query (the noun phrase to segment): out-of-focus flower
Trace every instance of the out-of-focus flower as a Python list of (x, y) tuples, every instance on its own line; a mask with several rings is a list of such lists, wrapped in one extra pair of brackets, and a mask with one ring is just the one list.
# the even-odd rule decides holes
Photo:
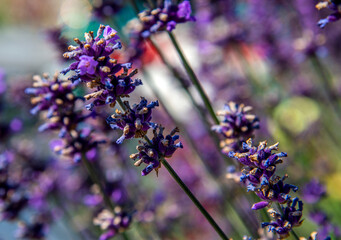
[(274, 220), (270, 222), (263, 222), (261, 227), (265, 227), (269, 226), (269, 231), (273, 231), (273, 232), (277, 233), (281, 240), (282, 239), (286, 238), (289, 236), (289, 232), (293, 229), (291, 228), (299, 226), (302, 224), (303, 220), (301, 220), (303, 207), (303, 202), (298, 199), (299, 198), (295, 198), (291, 201), (288, 201), (286, 207), (282, 207), (282, 213), (278, 213), (273, 209), (269, 209), (268, 211)]
[(107, 118), (107, 121), (113, 129), (119, 129), (123, 130), (123, 134), (116, 142), (120, 144), (124, 139), (137, 138), (142, 138), (147, 132), (147, 130), (151, 127), (156, 125), (154, 123), (150, 122), (152, 118), (151, 116), (153, 107), (159, 106), (158, 100), (148, 104), (146, 99), (142, 97), (139, 104), (134, 104), (132, 108), (130, 107), (129, 102), (125, 101), (124, 103), (126, 107), (127, 111), (123, 113), (117, 109), (115, 114)]
[(36, 240), (45, 239), (48, 228), (47, 224), (49, 223), (49, 219), (47, 219), (44, 215), (40, 214), (42, 215), (36, 215), (32, 221), (32, 222), (27, 223), (23, 222), (19, 222), (19, 227), (16, 233), (16, 237), (20, 239), (34, 239)]
[(227, 154), (231, 151), (241, 151), (242, 143), (253, 136), (254, 130), (259, 128), (259, 120), (255, 115), (248, 113), (252, 108), (243, 104), (238, 104), (232, 101), (225, 105), (224, 110), (218, 112), (217, 115), (224, 117), (223, 121), (218, 125), (213, 126), (212, 130), (222, 135), (225, 139), (221, 141), (221, 147), (223, 153)]
[(12, 220), (16, 219), (22, 209), (26, 207), (28, 202), (28, 198), (26, 192), (22, 189), (20, 189), (20, 180), (13, 180), (9, 171), (10, 166), (13, 162), (13, 154), (10, 152), (5, 152), (0, 155), (0, 220)]
[(78, 98), (73, 93), (75, 86), (71, 81), (59, 79), (57, 74), (51, 79), (46, 75), (42, 78), (38, 76), (34, 76), (33, 88), (27, 88), (25, 93), (36, 95), (31, 99), (31, 103), (36, 105), (31, 111), (32, 115), (42, 111), (47, 111), (46, 117), (48, 121), (39, 127), (39, 131), (54, 130), (60, 130), (59, 137), (63, 140), (53, 141), (52, 146), (55, 152), (63, 156), (71, 157), (76, 162), (80, 162), (82, 153), (87, 153), (92, 151), (96, 148), (98, 144), (104, 142), (95, 140), (90, 134), (92, 130), (84, 125), (86, 119), (92, 116), (92, 114), (82, 114), (82, 111), (75, 111), (75, 105)]
[[(158, 171), (161, 166), (160, 161), (163, 158), (170, 158), (176, 150), (177, 148), (181, 148), (183, 147), (181, 142), (175, 143), (175, 141), (180, 137), (177, 135), (175, 135), (179, 130), (176, 128), (171, 131), (168, 135), (164, 136), (163, 134), (164, 128), (161, 126), (157, 126), (153, 131), (154, 136), (150, 141), (141, 141), (140, 145), (137, 146), (138, 153), (132, 154), (130, 156), (131, 159), (135, 160), (135, 166), (139, 166), (143, 163), (147, 164), (146, 168), (142, 170), (141, 174), (144, 176), (150, 173), (154, 169), (158, 175)], [(159, 130), (157, 133), (157, 129)]]
[(93, 221), (94, 225), (100, 226), (101, 230), (102, 230), (106, 231), (100, 236), (99, 240), (107, 240), (112, 238), (117, 234), (122, 232), (128, 228), (130, 224), (132, 219), (131, 215), (125, 212), (119, 207), (115, 207), (114, 212), (114, 213), (106, 209), (102, 210)]
[(63, 110), (67, 112), (74, 108), (75, 97), (72, 92), (75, 87), (69, 80), (65, 81), (58, 78), (58, 74), (55, 74), (51, 80), (48, 74), (43, 74), (43, 77), (37, 76), (39, 75), (33, 77), (34, 82), (32, 88), (27, 88), (25, 91), (26, 94), (36, 95), (30, 100), (32, 104), (37, 105), (31, 110), (31, 114), (36, 114), (40, 111), (48, 110), (47, 117), (50, 118), (59, 113), (62, 106)]
[(313, 179), (303, 187), (302, 196), (302, 198), (305, 202), (313, 204), (317, 202), (326, 195), (326, 189), (324, 185), (320, 183), (317, 179)]
[(333, 224), (325, 213), (321, 211), (314, 211), (309, 214), (310, 219), (314, 222), (319, 226), (318, 233), (319, 239), (324, 239), (328, 238), (329, 235), (332, 234), (336, 237), (341, 237), (341, 229), (337, 226)]
[[(50, 29), (46, 31), (46, 34), (49, 42), (52, 43), (58, 52), (58, 53), (62, 54), (68, 50), (68, 40), (64, 37), (62, 35), (62, 28), (60, 27), (55, 27), (57, 28)], [(64, 59), (61, 55), (61, 60), (65, 61), (65, 57)]]
[(104, 19), (110, 17), (114, 14), (118, 12), (122, 9), (124, 1), (122, 0), (94, 0), (92, 3), (93, 8), (93, 12), (96, 18), (100, 19)]
[(328, 23), (338, 21), (341, 17), (341, 4), (339, 0), (324, 0), (320, 2), (316, 5), (316, 7), (319, 11), (320, 10), (324, 8), (330, 8), (333, 12), (325, 18), (320, 20), (319, 19), (318, 25), (320, 28), (324, 28)]
[(179, 4), (175, 4), (170, 0), (165, 0), (163, 5), (155, 9), (151, 10), (146, 10), (138, 14), (138, 16), (142, 25), (140, 29), (141, 36), (144, 38), (149, 37), (152, 33), (165, 30), (170, 31), (174, 30), (177, 24), (196, 20), (191, 14), (192, 12), (190, 2), (186, 0)]
[(130, 45), (127, 50), (129, 57), (130, 61), (137, 60), (143, 56), (145, 56), (146, 50), (146, 46), (144, 40), (149, 37), (153, 34), (157, 32), (164, 31), (170, 31), (174, 30), (177, 24), (184, 23), (189, 21), (193, 21), (196, 19), (190, 14), (192, 13), (191, 8), (190, 2), (186, 0), (179, 4), (176, 4), (169, 0), (165, 0), (160, 6), (152, 10), (148, 9), (138, 14), (138, 19), (132, 19), (126, 26), (126, 30), (129, 36), (130, 41)]

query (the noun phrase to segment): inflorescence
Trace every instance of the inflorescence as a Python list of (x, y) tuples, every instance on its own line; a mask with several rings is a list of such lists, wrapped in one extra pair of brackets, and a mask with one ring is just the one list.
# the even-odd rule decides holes
[(94, 35), (91, 31), (85, 34), (85, 41), (81, 41), (77, 38), (73, 39), (79, 46), (69, 46), (69, 51), (64, 54), (64, 58), (76, 60), (69, 67), (62, 71), (63, 75), (73, 70), (74, 75), (68, 79), (74, 81), (79, 80), (86, 83), (88, 88), (94, 89), (91, 93), (84, 96), (86, 100), (94, 99), (91, 103), (87, 105), (87, 110), (93, 110), (94, 107), (108, 104), (113, 108), (118, 97), (124, 97), (129, 95), (137, 86), (142, 84), (141, 80), (137, 79), (133, 79), (133, 77), (137, 72), (137, 70), (129, 71), (131, 67), (130, 63), (119, 64), (116, 59), (111, 58), (111, 54), (116, 50), (121, 48), (121, 44), (115, 30), (107, 26), (101, 25), (98, 30), (96, 37)]
[[(91, 32), (85, 34), (86, 41), (82, 42), (78, 39), (74, 39), (79, 46), (77, 47), (70, 46), (70, 52), (64, 54), (66, 58), (71, 58), (77, 60), (61, 73), (65, 73), (72, 71), (76, 74), (70, 77), (71, 80), (79, 79), (80, 81), (85, 82), (88, 88), (96, 88), (96, 91), (85, 96), (86, 100), (93, 98), (96, 99), (86, 107), (93, 111), (93, 107), (108, 104), (113, 108), (118, 100), (122, 110), (116, 109), (115, 113), (106, 119), (108, 124), (114, 129), (121, 129), (124, 134), (115, 142), (121, 144), (124, 139), (137, 138), (149, 139), (146, 136), (148, 129), (154, 128), (154, 138), (144, 143), (138, 147), (142, 158), (143, 153), (142, 149), (149, 149), (145, 154), (148, 158), (144, 157), (142, 161), (137, 161), (137, 167), (143, 162), (149, 165), (142, 171), (142, 175), (147, 175), (151, 170), (160, 168), (160, 162), (162, 157), (171, 157), (177, 148), (182, 147), (181, 143), (175, 144), (174, 141), (179, 138), (177, 135), (173, 136), (177, 130), (172, 131), (170, 135), (163, 136), (163, 128), (155, 123), (151, 122), (152, 116), (151, 117), (152, 110), (159, 105), (158, 100), (150, 103), (142, 97), (140, 103), (135, 104), (131, 107), (128, 101), (121, 102), (121, 97), (128, 97), (131, 92), (133, 92), (136, 86), (142, 84), (141, 80), (132, 80), (132, 76), (136, 74), (138, 70), (134, 70), (128, 73), (128, 69), (132, 68), (130, 63), (121, 64), (111, 57), (113, 51), (122, 47), (116, 35), (116, 31), (109, 27), (101, 25), (95, 38)], [(155, 155), (149, 157), (152, 149)], [(183, 3), (181, 8), (185, 8), (187, 3)], [(155, 133), (156, 129), (159, 129), (159, 134)], [(103, 34), (103, 38), (99, 37)]]
[[(303, 207), (303, 203), (297, 198), (292, 199), (292, 198), (289, 194), (292, 189), (295, 193), (298, 189), (296, 186), (289, 184), (285, 184), (284, 181), (287, 177), (287, 175), (281, 178), (275, 174), (277, 167), (277, 165), (283, 162), (282, 158), (287, 156), (285, 152), (275, 153), (272, 152), (278, 150), (278, 143), (267, 147), (267, 141), (260, 142), (258, 147), (252, 146), (252, 140), (250, 139), (243, 143), (243, 153), (230, 151), (229, 157), (237, 159), (242, 166), (242, 174), (240, 178), (240, 181), (246, 184), (248, 191), (252, 191), (264, 201), (256, 202), (252, 207), (253, 210), (258, 210), (268, 206), (274, 202), (282, 205), (286, 203), (288, 207), (282, 207), (282, 213), (278, 213), (272, 209), (269, 210), (271, 215), (274, 219), (274, 221), (262, 223), (262, 227), (271, 226), (269, 230), (277, 233), (281, 239), (288, 236), (293, 227), (299, 226), (302, 222), (301, 219)], [(298, 203), (298, 209), (295, 208)]]
[(318, 25), (320, 28), (324, 28), (328, 23), (338, 21), (341, 17), (341, 2), (338, 0), (324, 0), (315, 5), (318, 10), (320, 10), (324, 8), (330, 8), (333, 12), (325, 18), (320, 20), (319, 19)]
[(259, 128), (259, 122), (258, 118), (254, 115), (249, 113), (252, 109), (252, 107), (242, 104), (238, 104), (232, 101), (225, 105), (224, 110), (218, 112), (217, 115), (223, 117), (223, 121), (218, 125), (213, 126), (212, 130), (222, 135), (224, 139), (220, 143), (223, 153), (227, 154), (231, 151), (236, 151), (238, 152), (242, 150), (242, 143), (249, 138), (253, 137), (254, 130)]
[(74, 162), (80, 162), (82, 154), (85, 154), (96, 149), (98, 144), (103, 143), (103, 141), (96, 141), (91, 135), (91, 128), (84, 124), (86, 120), (92, 116), (92, 114), (85, 114), (81, 111), (75, 110), (76, 102), (81, 98), (77, 98), (73, 93), (75, 86), (70, 80), (63, 80), (58, 77), (58, 74), (55, 74), (52, 79), (45, 73), (43, 77), (35, 76), (34, 79), (33, 88), (27, 88), (25, 93), (34, 95), (31, 99), (31, 103), (36, 105), (31, 111), (32, 114), (36, 114), (39, 112), (46, 112), (46, 120), (48, 121), (39, 127), (39, 131), (55, 130), (59, 130), (59, 136), (61, 140), (57, 141), (53, 141), (52, 146), (55, 152), (63, 156), (72, 158)]

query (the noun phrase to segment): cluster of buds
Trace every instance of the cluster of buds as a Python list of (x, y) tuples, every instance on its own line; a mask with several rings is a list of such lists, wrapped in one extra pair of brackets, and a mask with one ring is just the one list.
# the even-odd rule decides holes
[(120, 0), (98, 0), (92, 2), (93, 12), (94, 16), (99, 19), (105, 19), (120, 11), (123, 7), (123, 5), (124, 1)]
[[(97, 91), (86, 95), (84, 99), (96, 98), (87, 108), (91, 110), (95, 106), (108, 104), (113, 108), (117, 101), (121, 101), (121, 97), (126, 97), (134, 90), (137, 85), (141, 84), (140, 80), (131, 81), (131, 77), (137, 73), (137, 70), (127, 73), (132, 64), (120, 64), (110, 57), (114, 50), (118, 48), (117, 41), (116, 31), (109, 27), (101, 25), (95, 38), (91, 32), (85, 34), (86, 42), (82, 42), (77, 39), (78, 47), (70, 47), (70, 52), (65, 53), (65, 57), (76, 60), (63, 73), (73, 70), (77, 72), (77, 76), (70, 77), (73, 79), (79, 78), (82, 82), (86, 82), (88, 88), (97, 88)], [(107, 123), (114, 129), (121, 129), (124, 133), (115, 143), (122, 143), (124, 139), (139, 138), (145, 138), (146, 142), (141, 141), (141, 145), (137, 147), (139, 154), (131, 154), (131, 158), (138, 159), (134, 165), (139, 166), (144, 162), (148, 166), (142, 171), (142, 175), (146, 175), (154, 169), (159, 170), (161, 158), (170, 158), (177, 148), (182, 147), (181, 143), (174, 143), (179, 137), (176, 133), (178, 129), (174, 129), (169, 135), (163, 136), (163, 127), (151, 122), (151, 117), (152, 109), (159, 105), (157, 100), (148, 104), (147, 100), (142, 98), (141, 102), (132, 106), (126, 101), (121, 104), (122, 110), (117, 109), (115, 113), (107, 118)], [(183, 22), (190, 19), (190, 5), (187, 0), (178, 5), (173, 5), (167, 0), (163, 9), (159, 9), (153, 10), (150, 14), (157, 16), (169, 15), (169, 22), (173, 21)], [(147, 132), (150, 127), (154, 128), (154, 137), (151, 141), (146, 136)], [(121, 70), (123, 70), (120, 75), (117, 74)], [(143, 21), (147, 22), (146, 17)], [(99, 37), (103, 34), (103, 38)], [(150, 21), (147, 25), (152, 23)]]
[(160, 161), (164, 158), (170, 158), (176, 150), (178, 148), (183, 148), (182, 142), (175, 143), (175, 141), (179, 139), (179, 135), (174, 135), (179, 131), (178, 128), (173, 129), (168, 135), (164, 136), (163, 132), (164, 128), (161, 126), (157, 126), (153, 131), (154, 136), (151, 140), (141, 141), (137, 147), (138, 153), (132, 154), (130, 156), (131, 159), (135, 160), (135, 166), (139, 166), (143, 163), (148, 166), (142, 170), (141, 174), (144, 176), (150, 173), (154, 169), (158, 175), (158, 171), (161, 166)]
[(320, 10), (324, 8), (330, 8), (333, 12), (325, 18), (320, 20), (319, 19), (318, 25), (320, 28), (324, 28), (328, 23), (338, 21), (341, 17), (341, 2), (338, 0), (324, 0), (315, 5), (318, 10)]
[(83, 127), (83, 128), (72, 130), (66, 134), (60, 139), (52, 142), (51, 147), (56, 153), (67, 159), (72, 159), (75, 164), (81, 161), (83, 152), (86, 155), (87, 159), (92, 160), (96, 155), (98, 145), (104, 143), (104, 140), (94, 140), (91, 129), (87, 127)]
[(19, 222), (19, 227), (16, 233), (17, 238), (22, 239), (30, 239), (41, 240), (45, 239), (48, 228), (47, 224), (50, 222), (51, 218), (51, 216), (50, 216), (45, 213), (42, 213), (35, 216), (34, 217), (31, 221), (27, 223), (25, 222)]
[(152, 116), (151, 118), (152, 109), (159, 105), (158, 101), (150, 102), (152, 103), (147, 104), (147, 100), (141, 96), (141, 100), (139, 104), (134, 104), (132, 108), (130, 106), (128, 101), (125, 101), (124, 103), (126, 110), (124, 113), (120, 110), (116, 110), (115, 114), (114, 114), (107, 118), (107, 122), (111, 127), (113, 129), (120, 129), (123, 131), (123, 135), (115, 142), (119, 144), (122, 143), (124, 139), (137, 138), (142, 138), (147, 132), (148, 128), (155, 126), (155, 124), (151, 122)]
[(36, 105), (31, 111), (32, 114), (36, 114), (39, 112), (47, 112), (46, 114), (47, 122), (39, 127), (39, 131), (54, 130), (60, 130), (59, 135), (61, 139), (60, 141), (56, 141), (52, 144), (53, 149), (59, 154), (72, 158), (76, 162), (80, 161), (82, 153), (86, 153), (90, 151), (94, 151), (99, 143), (103, 141), (97, 141), (92, 138), (90, 129), (84, 125), (85, 120), (90, 117), (92, 117), (92, 114), (82, 114), (82, 111), (76, 111), (75, 106), (78, 99), (73, 93), (75, 86), (70, 80), (61, 80), (56, 73), (52, 79), (45, 74), (43, 78), (39, 76), (35, 76), (34, 79), (33, 88), (27, 88), (25, 93), (34, 95), (31, 100), (32, 104)]
[(140, 21), (142, 25), (140, 28), (140, 33), (143, 38), (147, 38), (153, 33), (159, 31), (168, 30), (166, 31), (171, 31), (175, 28), (177, 24), (196, 20), (191, 14), (192, 12), (190, 2), (186, 0), (179, 4), (173, 4), (171, 0), (165, 0), (162, 6), (152, 10), (146, 10), (142, 12), (138, 15)]
[(224, 110), (218, 112), (217, 115), (223, 117), (223, 121), (218, 125), (213, 126), (212, 130), (222, 135), (224, 139), (220, 143), (223, 153), (227, 154), (231, 151), (240, 152), (242, 147), (242, 142), (252, 137), (253, 137), (254, 130), (259, 128), (259, 122), (258, 118), (254, 115), (249, 113), (252, 109), (252, 107), (230, 101), (229, 103), (225, 105)]
[(287, 154), (283, 152), (279, 153), (272, 153), (272, 151), (277, 150), (279, 143), (267, 147), (267, 142), (265, 141), (259, 143), (258, 147), (252, 145), (252, 139), (248, 139), (243, 145), (243, 150), (248, 152), (240, 153), (231, 151), (228, 156), (236, 159), (243, 165), (242, 172), (241, 181), (246, 182), (247, 180), (252, 187), (256, 187), (259, 185), (264, 185), (269, 184), (269, 181), (274, 174), (276, 170), (276, 165), (283, 162), (282, 161), (281, 157), (287, 157)]
[[(268, 206), (272, 203), (275, 202), (282, 205), (288, 203), (287, 207), (283, 208), (283, 214), (276, 213), (274, 210), (270, 210), (271, 214), (275, 220), (269, 223), (263, 223), (262, 227), (271, 226), (269, 230), (277, 233), (281, 239), (287, 237), (292, 228), (300, 225), (302, 221), (301, 220), (303, 203), (296, 198), (293, 199), (289, 194), (292, 189), (295, 193), (298, 189), (296, 186), (289, 184), (285, 184), (284, 181), (287, 177), (287, 175), (281, 178), (275, 174), (277, 167), (277, 165), (283, 162), (282, 157), (288, 156), (285, 152), (273, 153), (273, 151), (277, 151), (279, 143), (267, 147), (267, 142), (265, 141), (259, 143), (258, 147), (252, 145), (252, 140), (250, 139), (243, 144), (243, 149), (242, 153), (230, 151), (229, 156), (236, 159), (242, 166), (242, 174), (239, 180), (247, 184), (248, 191), (252, 191), (264, 201), (256, 202), (252, 207), (253, 210), (258, 210)], [(298, 210), (295, 208), (298, 202)]]
[(135, 88), (137, 86), (142, 84), (141, 80), (132, 78), (138, 71), (134, 70), (129, 73), (131, 67), (131, 63), (118, 64), (116, 59), (111, 58), (111, 54), (117, 49), (121, 49), (121, 44), (115, 30), (107, 26), (101, 25), (95, 38), (93, 32), (85, 33), (85, 41), (81, 41), (78, 39), (73, 39), (79, 46), (69, 46), (69, 51), (64, 54), (64, 58), (76, 60), (69, 67), (62, 71), (63, 75), (72, 70), (75, 74), (69, 78), (71, 81), (80, 80), (87, 83), (88, 88), (95, 90), (91, 93), (86, 95), (85, 100), (95, 99), (87, 106), (87, 110), (92, 110), (94, 106), (109, 105), (113, 107), (115, 104), (117, 97), (121, 97), (128, 96)]
[(303, 206), (303, 202), (298, 199), (299, 198), (295, 198), (293, 199), (288, 201), (286, 207), (282, 206), (281, 213), (279, 213), (273, 209), (269, 209), (268, 211), (274, 220), (270, 222), (266, 222), (262, 223), (262, 227), (264, 227), (269, 226), (269, 230), (277, 233), (281, 239), (287, 238), (289, 236), (289, 232), (293, 229), (291, 228), (299, 226), (302, 224), (303, 220), (301, 220), (302, 216)]
[(94, 225), (100, 226), (101, 230), (106, 232), (101, 235), (99, 239), (102, 240), (107, 240), (112, 238), (116, 235), (124, 231), (128, 228), (130, 224), (132, 219), (131, 215), (126, 212), (125, 212), (118, 206), (114, 208), (114, 212), (113, 213), (110, 211), (106, 209), (102, 210), (93, 221)]
[(28, 202), (28, 198), (26, 193), (20, 186), (20, 179), (18, 180), (12, 178), (10, 172), (10, 166), (13, 161), (13, 154), (10, 152), (5, 152), (0, 155), (0, 220), (13, 220), (17, 218), (22, 209), (26, 207)]
[(148, 9), (138, 14), (138, 19), (132, 19), (126, 26), (126, 30), (129, 34), (130, 45), (127, 50), (130, 60), (138, 61), (146, 51), (146, 46), (144, 40), (150, 37), (154, 33), (167, 30), (168, 31), (174, 30), (177, 24), (184, 23), (190, 21), (194, 21), (195, 19), (191, 14), (192, 12), (190, 2), (186, 0), (179, 4), (178, 5), (173, 3), (169, 0), (165, 0), (165, 2), (155, 9)]

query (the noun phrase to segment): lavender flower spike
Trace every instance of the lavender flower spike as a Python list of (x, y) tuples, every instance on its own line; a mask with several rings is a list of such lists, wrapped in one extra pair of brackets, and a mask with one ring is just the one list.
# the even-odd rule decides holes
[(121, 44), (118, 40), (119, 38), (116, 34), (117, 32), (109, 26), (100, 25), (96, 38), (93, 33), (94, 32), (85, 33), (85, 37), (86, 41), (81, 41), (78, 39), (73, 39), (79, 46), (70, 46), (69, 51), (64, 54), (65, 58), (76, 60), (61, 73), (65, 74), (70, 71), (75, 72), (69, 79), (73, 81), (80, 80), (87, 83), (87, 87), (94, 90), (91, 93), (84, 96), (86, 100), (94, 99), (93, 101), (85, 107), (89, 110), (93, 110), (94, 107), (108, 104), (109, 106), (114, 107), (117, 97), (123, 97), (127, 96), (134, 91), (136, 87), (142, 84), (141, 80), (132, 78), (137, 72), (137, 70), (129, 71), (131, 68), (131, 63), (117, 63), (117, 60), (112, 58), (111, 55), (115, 50), (121, 48)]
[(125, 212), (119, 207), (118, 206), (114, 208), (114, 213), (106, 209), (99, 213), (97, 217), (93, 220), (94, 225), (96, 225), (100, 226), (101, 230), (105, 230), (107, 232), (105, 232), (100, 236), (99, 240), (107, 240), (112, 238), (119, 233), (122, 232), (129, 227), (130, 224), (132, 219), (131, 215)]
[[(116, 61), (109, 56), (116, 50), (121, 48), (121, 43), (117, 40), (120, 38), (116, 35), (116, 31), (108, 26), (101, 25), (98, 30), (96, 37), (94, 35), (92, 31), (85, 33), (85, 41), (81, 41), (77, 38), (73, 39), (79, 46), (69, 46), (69, 52), (64, 53), (64, 58), (68, 59), (72, 59), (77, 60), (68, 67), (68, 68), (63, 71), (64, 74), (71, 70), (78, 72), (82, 81), (88, 82), (101, 77), (102, 83), (105, 83), (105, 79), (111, 74), (114, 74), (121, 70), (122, 66), (116, 63)], [(100, 38), (101, 34), (104, 37)]]
[(164, 4), (155, 9), (151, 10), (146, 10), (142, 12), (138, 15), (140, 22), (136, 28), (137, 31), (137, 28), (139, 33), (138, 35), (143, 38), (147, 38), (153, 33), (160, 31), (165, 31), (163, 30), (171, 31), (175, 29), (176, 25), (180, 23), (184, 23), (190, 21), (195, 21), (195, 18), (191, 14), (192, 12), (190, 2), (186, 0), (179, 4), (175, 4), (168, 0), (164, 0)]
[(123, 113), (117, 109), (115, 114), (107, 118), (107, 123), (114, 129), (120, 128), (119, 129), (123, 130), (123, 135), (117, 141), (118, 144), (122, 143), (124, 139), (137, 138), (142, 138), (147, 132), (147, 130), (151, 127), (156, 125), (151, 122), (151, 116), (153, 108), (159, 106), (158, 101), (152, 102), (148, 104), (145, 98), (141, 97), (141, 100), (139, 104), (134, 104), (132, 108), (130, 107), (129, 102), (125, 101), (124, 103), (126, 107), (127, 111)]
[(238, 160), (243, 166), (242, 170), (243, 174), (241, 178), (242, 182), (248, 181), (252, 186), (257, 187), (260, 185), (268, 185), (270, 179), (274, 174), (276, 170), (276, 165), (282, 162), (282, 157), (286, 157), (288, 155), (284, 152), (276, 153), (271, 152), (278, 149), (279, 143), (267, 147), (267, 142), (265, 141), (259, 143), (258, 147), (252, 146), (252, 140), (250, 139), (243, 144), (244, 153), (238, 153), (231, 151), (229, 154), (229, 156)]
[(332, 11), (333, 9), (333, 13), (332, 13), (324, 19), (319, 20), (318, 25), (320, 28), (324, 28), (328, 23), (338, 21), (341, 17), (341, 5), (340, 1), (336, 0), (324, 0), (320, 2), (315, 7), (319, 10), (329, 7)]
[(286, 207), (282, 207), (282, 211), (283, 213), (281, 214), (277, 212), (273, 209), (269, 209), (268, 211), (274, 220), (275, 221), (268, 222), (264, 222), (262, 223), (262, 227), (264, 227), (269, 226), (269, 230), (278, 234), (280, 239), (288, 238), (289, 234), (289, 233), (292, 229), (294, 227), (300, 226), (302, 224), (303, 220), (301, 220), (303, 207), (303, 202), (298, 199), (299, 198), (294, 198), (293, 200), (288, 202)]
[(254, 115), (249, 113), (252, 109), (252, 107), (230, 101), (229, 103), (225, 105), (224, 110), (218, 112), (217, 115), (224, 117), (220, 124), (212, 127), (212, 130), (222, 135), (224, 139), (220, 143), (223, 153), (227, 154), (231, 151), (240, 151), (242, 146), (242, 142), (243, 142), (252, 137), (254, 130), (259, 128), (259, 122), (258, 118)]
[[(161, 126), (157, 126), (153, 131), (154, 136), (149, 142), (145, 141), (141, 141), (137, 147), (138, 153), (132, 154), (130, 156), (131, 159), (135, 160), (135, 166), (140, 166), (143, 162), (148, 166), (141, 171), (142, 176), (148, 175), (154, 168), (158, 176), (158, 171), (161, 166), (160, 161), (161, 158), (170, 158), (176, 150), (178, 148), (183, 148), (182, 142), (174, 143), (180, 137), (174, 134), (180, 131), (177, 128), (173, 129), (169, 135), (164, 136), (163, 134), (164, 128)], [(159, 132), (156, 132), (158, 128)]]

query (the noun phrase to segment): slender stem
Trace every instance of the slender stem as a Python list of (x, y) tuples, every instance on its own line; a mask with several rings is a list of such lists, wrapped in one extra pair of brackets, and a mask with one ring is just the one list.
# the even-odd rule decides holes
[(111, 209), (112, 211), (114, 210), (114, 206), (108, 195), (107, 195), (103, 186), (97, 175), (95, 170), (85, 155), (85, 153), (82, 153), (82, 160), (83, 164), (87, 170), (88, 173), (93, 182), (99, 186), (99, 187), (105, 203), (107, 207)]
[(322, 92), (322, 96), (328, 105), (329, 104), (331, 106), (339, 119), (341, 118), (341, 108), (339, 104), (338, 99), (333, 89), (332, 82), (332, 76), (331, 76), (329, 71), (328, 70), (319, 59), (316, 55), (313, 55), (310, 59), (310, 60), (312, 64), (313, 68), (321, 81)]
[(122, 100), (120, 97), (117, 97), (116, 102), (117, 100), (117, 102), (125, 113), (127, 111), (127, 109)]
[(294, 230), (292, 228), (291, 233), (292, 233), (296, 240), (300, 240), (299, 236), (298, 236)]
[(134, 10), (136, 14), (139, 14), (140, 11), (139, 10), (137, 3), (136, 4), (135, 0), (130, 0), (131, 4), (132, 5)]
[(221, 153), (220, 145), (220, 141), (216, 134), (211, 130), (211, 124), (205, 115), (205, 112), (204, 112), (202, 107), (196, 102), (192, 94), (189, 90), (188, 84), (187, 84), (185, 79), (182, 78), (180, 73), (177, 70), (177, 69), (172, 66), (171, 65), (167, 60), (160, 49), (154, 41), (153, 41), (150, 37), (148, 42), (151, 47), (157, 52), (161, 60), (165, 65), (172, 73), (174, 77), (178, 80), (182, 87), (185, 91), (190, 100), (197, 111), (198, 112), (201, 119), (204, 124), (206, 130), (210, 136), (214, 143), (217, 150), (223, 158), (223, 159), (227, 164), (231, 164), (231, 163), (227, 157)]
[(148, 42), (151, 47), (157, 52), (161, 60), (165, 65), (172, 73), (173, 75), (179, 82), (187, 94), (190, 99), (192, 103), (195, 107), (200, 115), (202, 119), (206, 125), (209, 125), (209, 130), (211, 125), (209, 123), (206, 119), (205, 114), (203, 110), (194, 99), (193, 95), (190, 93), (188, 84), (186, 81), (177, 70), (177, 69), (172, 66), (171, 65), (167, 60), (160, 49), (154, 41), (153, 41), (150, 37)]
[[(161, 158), (160, 161), (165, 167), (174, 179), (184, 191), (208, 221), (222, 239), (227, 240), (228, 240), (228, 238), (218, 225), (206, 210), (197, 199), (190, 190), (173, 169), (164, 158)], [(128, 111), (122, 100), (119, 96), (116, 101), (124, 111)], [(144, 138), (147, 143), (151, 145), (152, 143), (150, 139), (145, 135)]]
[(196, 75), (189, 64), (180, 47), (175, 37), (172, 33), (168, 31), (168, 34), (183, 64), (194, 86), (195, 86), (199, 93), (214, 122), (216, 123), (214, 124), (219, 124), (219, 121), (214, 111), (209, 99), (207, 95), (203, 89)]
[(148, 4), (151, 9), (154, 9), (156, 7), (153, 1), (151, 0), (147, 0)]
[(160, 161), (168, 171), (170, 174), (178, 184), (188, 196), (204, 216), (211, 225), (222, 239), (227, 240), (229, 239), (215, 221), (211, 216), (201, 204), (182, 180), (181, 179), (174, 170), (169, 164), (166, 159), (162, 158)]
[[(99, 186), (100, 190), (106, 206), (112, 211), (114, 210), (114, 205), (110, 199), (110, 198), (106, 193), (104, 188), (95, 170), (85, 155), (85, 153), (82, 153), (82, 160), (83, 164), (87, 170), (88, 173), (93, 182)], [(129, 238), (125, 232), (122, 232), (121, 235), (124, 238), (122, 239), (128, 240)]]

